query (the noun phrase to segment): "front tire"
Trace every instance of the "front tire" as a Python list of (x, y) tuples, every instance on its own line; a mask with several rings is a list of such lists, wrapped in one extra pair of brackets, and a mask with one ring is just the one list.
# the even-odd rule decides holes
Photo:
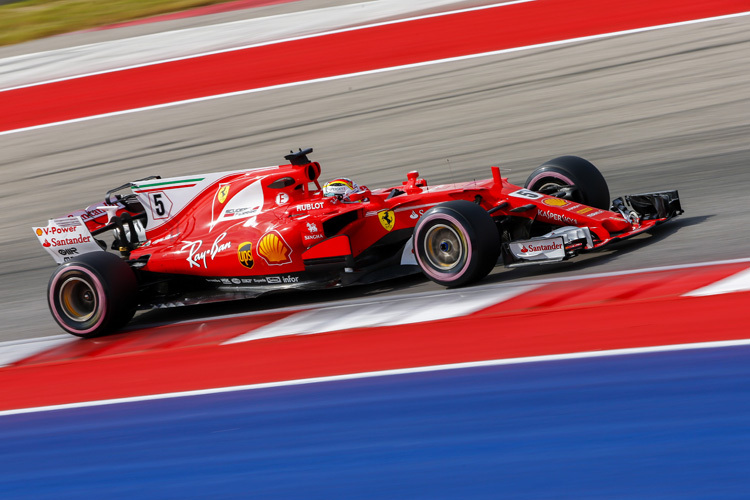
[(414, 229), (414, 249), (417, 262), (425, 275), (433, 281), (444, 286), (455, 287), (463, 286), (477, 281), (485, 277), (497, 263), (500, 251), (500, 240), (497, 228), (491, 216), (477, 204), (461, 199), (440, 204), (424, 213)]
[(135, 310), (135, 295), (137, 291), (137, 282), (134, 272), (128, 264), (116, 255), (104, 252), (95, 252), (82, 255), (60, 266), (50, 278), (47, 294), (48, 302), (53, 318), (67, 332), (80, 337), (89, 338), (107, 334), (124, 326), (132, 317)]
[(607, 183), (600, 171), (591, 162), (576, 156), (562, 156), (549, 161), (537, 168), (528, 178), (524, 187), (530, 190), (546, 194), (551, 194), (560, 189), (569, 186), (573, 188), (568, 195), (560, 197), (589, 206), (606, 210), (610, 208), (610, 196)]

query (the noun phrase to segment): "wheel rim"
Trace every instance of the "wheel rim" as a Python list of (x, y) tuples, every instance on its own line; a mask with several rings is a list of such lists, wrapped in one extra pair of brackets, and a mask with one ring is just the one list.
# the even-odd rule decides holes
[(76, 322), (85, 322), (89, 320), (96, 314), (98, 302), (96, 293), (93, 287), (85, 280), (79, 277), (69, 277), (60, 286), (58, 298), (63, 313), (70, 319)]
[(539, 192), (543, 192), (546, 190), (556, 189), (563, 186), (564, 186), (568, 185), (564, 183), (559, 181), (547, 181), (537, 188), (535, 188), (535, 191)]
[[(552, 180), (548, 180), (539, 186), (532, 189), (537, 192), (545, 194), (549, 194), (556, 193), (561, 188), (566, 187), (571, 185), (559, 180), (556, 179)], [(576, 189), (572, 192), (561, 196), (557, 195), (558, 197), (580, 203), (584, 202), (581, 198), (580, 194)]]
[(424, 245), (426, 258), (431, 266), (442, 271), (449, 271), (453, 269), (463, 262), (465, 254), (463, 240), (455, 228), (445, 224), (437, 224), (429, 228), (425, 236)]

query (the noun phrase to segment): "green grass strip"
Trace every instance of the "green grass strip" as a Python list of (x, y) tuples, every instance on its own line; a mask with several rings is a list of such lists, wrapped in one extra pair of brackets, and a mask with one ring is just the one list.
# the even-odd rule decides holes
[(17, 2), (0, 4), (0, 45), (8, 45), (58, 34), (86, 29), (204, 6), (226, 2), (228, 0), (23, 0)]

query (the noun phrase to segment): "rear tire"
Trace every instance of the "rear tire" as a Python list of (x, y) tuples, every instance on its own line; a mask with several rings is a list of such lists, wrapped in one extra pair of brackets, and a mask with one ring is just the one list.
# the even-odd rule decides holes
[(570, 186), (576, 187), (569, 196), (562, 197), (582, 204), (606, 210), (610, 208), (610, 196), (607, 183), (600, 171), (591, 162), (576, 156), (562, 156), (549, 161), (537, 168), (528, 178), (524, 187), (530, 190), (547, 194), (556, 191), (559, 187)]
[(95, 252), (82, 255), (60, 266), (50, 278), (47, 295), (49, 307), (55, 321), (67, 332), (80, 337), (89, 338), (111, 333), (125, 325), (133, 316), (135, 309), (135, 295), (137, 291), (137, 282), (134, 272), (128, 264), (116, 255), (104, 252)]
[(415, 254), (418, 264), (426, 276), (433, 281), (444, 286), (455, 287), (463, 286), (477, 281), (485, 277), (496, 264), (500, 253), (500, 240), (497, 228), (491, 216), (477, 204), (461, 199), (440, 204), (425, 212), (416, 225), (413, 233)]

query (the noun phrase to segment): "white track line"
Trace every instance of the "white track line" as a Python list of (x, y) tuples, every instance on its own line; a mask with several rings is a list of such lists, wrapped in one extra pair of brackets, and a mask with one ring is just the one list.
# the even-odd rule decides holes
[(544, 48), (580, 42), (591, 41), (626, 35), (646, 32), (669, 28), (730, 19), (750, 15), (749, 11), (741, 13), (641, 28), (544, 43), (450, 58), (441, 59), (385, 68), (289, 83), (208, 96), (108, 113), (10, 130), (0, 132), (0, 136), (42, 129), (57, 126), (78, 123), (90, 120), (119, 116), (131, 113), (153, 110), (194, 103), (267, 91), (338, 80), (402, 70), (473, 59), (535, 49)]
[(598, 358), (604, 357), (716, 348), (744, 346), (750, 345), (750, 339), (706, 342), (608, 350), (513, 358), (416, 367), (311, 378), (199, 390), (158, 394), (56, 405), (0, 411), (0, 416), (4, 416), (117, 404), (216, 394), (241, 391), (311, 384), (388, 376), (482, 367), (511, 365), (566, 360)]
[(24, 339), (0, 342), (0, 367), (6, 366), (22, 359), (28, 358), (34, 355), (59, 346), (65, 344), (78, 340), (72, 336), (67, 334), (29, 339)]
[[(190, 40), (193, 44), (197, 32), (208, 31), (212, 38), (217, 38), (232, 25), (238, 25), (242, 32), (254, 32), (267, 26), (273, 21), (282, 22), (284, 26), (293, 26), (299, 22), (287, 18), (297, 16), (313, 16), (325, 18), (334, 17), (333, 11), (354, 9), (357, 13), (344, 16), (353, 21), (367, 19), (366, 13), (361, 9), (368, 7), (380, 17), (393, 16), (423, 8), (438, 7), (456, 2), (448, 0), (434, 2), (410, 2), (407, 6), (400, 0), (391, 1), (391, 6), (383, 6), (381, 0), (377, 2), (367, 2), (360, 4), (353, 4), (310, 11), (306, 11), (195, 28), (190, 28), (126, 39), (74, 47), (41, 53), (23, 55), (0, 59), (0, 70), (2, 65), (17, 61), (26, 63), (25, 59), (51, 57), (57, 53), (73, 53), (77, 55), (81, 52), (92, 51), (98, 52), (112, 45), (125, 45), (120, 51), (126, 51), (130, 46), (145, 45), (167, 45), (174, 50), (173, 46), (185, 45)], [(538, 0), (514, 0), (505, 2), (435, 13), (324, 31), (268, 40), (213, 50), (172, 57), (165, 57), (146, 62), (116, 66), (111, 68), (9, 87), (0, 89), (3, 92), (138, 68), (197, 58), (277, 44), (308, 39), (378, 27), (495, 8), (518, 4), (533, 2)], [(51, 61), (43, 60), (32, 65), (50, 65)], [(69, 67), (72, 61), (64, 61)], [(184, 43), (179, 43), (182, 37)]]
[(739, 292), (750, 291), (750, 268), (709, 285), (685, 294), (685, 296), (689, 296), (696, 297), (713, 295)]
[(534, 289), (539, 286), (516, 286), (490, 291), (479, 289), (464, 289), (445, 294), (421, 297), (409, 296), (407, 301), (400, 297), (391, 297), (387, 300), (364, 305), (340, 304), (301, 311), (228, 340), (223, 344), (229, 344), (261, 339), (293, 335), (305, 335), (359, 328), (400, 325), (440, 320), (464, 316), (505, 301)]

